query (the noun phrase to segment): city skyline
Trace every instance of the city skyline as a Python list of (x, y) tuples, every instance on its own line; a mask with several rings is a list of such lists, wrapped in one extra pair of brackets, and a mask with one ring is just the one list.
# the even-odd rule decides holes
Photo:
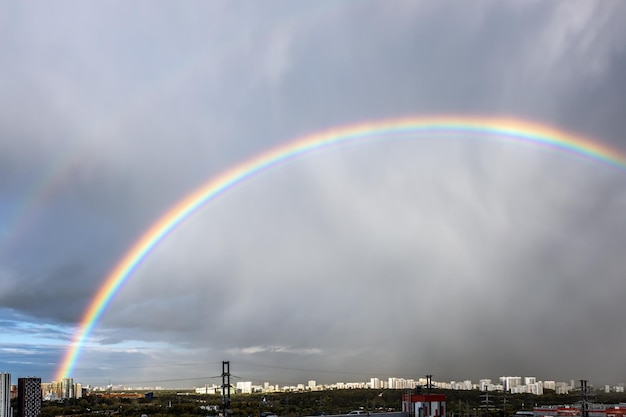
[[(272, 414), (277, 414), (272, 404), (281, 397), (272, 396), (268, 401), (266, 394), (285, 392), (313, 392), (361, 389), (373, 390), (368, 394), (363, 392), (353, 393), (324, 393), (324, 405), (320, 397), (307, 395), (299, 404), (297, 415), (320, 415), (320, 406), (336, 408), (329, 415), (377, 414), (396, 412), (397, 400), (401, 400), (402, 414), (407, 414), (407, 402), (418, 405), (415, 414), (432, 416), (445, 416), (447, 410), (454, 416), (454, 407), (445, 405), (450, 392), (432, 391), (430, 387), (448, 389), (447, 384), (433, 380), (431, 374), (417, 380), (391, 377), (386, 382), (373, 377), (368, 384), (340, 383), (329, 385), (320, 385), (314, 380), (291, 387), (272, 386), (267, 381), (261, 386), (255, 386), (249, 381), (239, 382), (228, 390), (228, 397), (223, 396), (225, 385), (195, 388), (195, 393), (176, 391), (179, 407), (181, 396), (186, 397), (185, 403), (191, 405), (224, 398), (222, 406), (216, 403), (198, 406), (201, 410), (241, 412), (242, 407), (250, 407), (251, 397), (234, 397), (231, 403), (231, 394), (262, 394), (257, 405), (251, 405), (261, 413), (262, 407), (270, 407)], [(479, 386), (467, 380), (452, 389), (477, 391), (472, 400), (459, 398), (456, 412), (481, 415), (481, 411), (506, 411), (512, 409), (515, 415), (553, 416), (566, 415), (592, 415), (598, 417), (624, 414), (623, 402), (617, 403), (619, 396), (605, 396), (609, 403), (588, 399), (600, 393), (584, 380), (580, 380), (580, 386), (576, 388), (576, 380), (569, 383), (550, 381), (538, 381), (536, 377), (503, 376), (498, 378), (501, 384), (490, 389), (491, 379), (482, 379)], [(58, 412), (59, 407), (72, 406), (72, 413), (122, 413), (123, 404), (155, 409), (172, 407), (172, 392), (162, 393), (153, 392), (163, 388), (143, 387), (83, 387), (68, 377), (59, 382), (43, 383), (38, 377), (18, 378), (17, 385), (11, 384), (11, 375), (0, 372), (0, 417), (37, 417), (42, 412), (49, 414), (51, 405)], [(553, 395), (546, 399), (549, 403), (538, 403), (543, 392), (531, 392), (531, 386), (538, 385), (556, 387), (556, 394), (568, 394), (570, 390), (580, 390), (573, 396), (561, 397), (569, 403), (558, 402)], [(222, 363), (224, 383), (230, 387), (229, 361)], [(197, 398), (197, 394), (214, 394), (213, 400)], [(337, 404), (333, 404), (336, 399), (341, 399), (343, 411), (336, 412)], [(426, 400), (429, 411), (435, 403), (435, 411), (428, 414), (422, 406)], [(530, 393), (540, 397), (532, 400), (528, 396), (514, 397), (523, 393)], [(615, 387), (615, 393), (624, 393), (624, 384)], [(382, 390), (402, 391), (401, 398), (395, 393), (386, 393)], [(105, 410), (94, 409), (102, 399)], [(494, 399), (502, 400), (502, 410), (495, 404)], [(489, 395), (489, 391), (499, 390), (501, 394)], [(520, 390), (506, 390), (502, 387), (510, 386)], [(603, 392), (610, 393), (608, 384)], [(572, 402), (572, 398), (579, 398), (578, 402)], [(346, 412), (346, 409), (363, 410)], [(561, 393), (559, 388), (566, 388)]]
[(624, 381), (626, 333), (622, 332), (626, 235), (626, 70), (626, 2), (573, 0), (510, 2), (483, 0), (471, 5), (445, 0), (381, 2), (286, 1), (90, 3), (69, 0), (64, 6), (39, 0), (0, 6), (2, 40), (0, 147), (0, 371), (50, 381), (66, 376), (88, 383), (148, 381), (212, 381), (222, 359), (232, 360), (241, 379), (288, 381), (431, 373), (445, 380), (503, 374), (546, 375), (565, 381), (580, 378), (614, 384)]
[[(256, 379), (256, 382), (234, 375), (233, 388), (243, 393), (283, 391), (287, 390), (346, 389), (360, 388), (377, 389), (413, 389), (419, 387), (427, 389), (429, 378), (433, 388), (451, 390), (506, 391), (513, 394), (524, 393), (543, 395), (543, 389), (552, 390), (557, 394), (566, 394), (580, 389), (583, 379), (574, 379), (564, 381), (553, 379), (541, 379), (534, 376), (501, 376), (492, 378), (441, 380), (429, 375), (414, 377), (400, 377), (392, 376), (384, 377), (378, 376), (370, 376), (364, 379), (344, 379), (331, 382), (312, 379), (282, 383), (265, 378)], [(167, 383), (186, 381), (178, 378), (159, 381), (162, 385), (142, 385), (137, 382), (133, 384), (121, 384), (110, 381), (104, 385), (76, 381), (70, 377), (66, 377), (59, 381), (41, 381), (41, 377), (17, 377), (18, 380), (37, 380), (47, 394), (58, 393), (58, 398), (76, 398), (84, 388), (90, 391), (125, 390), (145, 390), (194, 389), (198, 392), (204, 388), (204, 393), (214, 393), (221, 390), (221, 383), (208, 383), (211, 379), (216, 380), (218, 376), (207, 378), (204, 384), (182, 385), (174, 386)], [(611, 384), (601, 381), (589, 381), (584, 379), (585, 386), (607, 392), (623, 392), (626, 384), (622, 382)], [(0, 372), (10, 378), (10, 373)], [(50, 400), (56, 397), (44, 398)]]

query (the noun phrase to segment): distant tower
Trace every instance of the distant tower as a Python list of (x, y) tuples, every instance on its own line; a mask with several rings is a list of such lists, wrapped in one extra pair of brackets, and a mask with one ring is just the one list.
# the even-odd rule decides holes
[(7, 373), (0, 373), (0, 417), (11, 417), (10, 393), (11, 387), (11, 375)]
[(37, 417), (41, 410), (42, 399), (41, 378), (27, 377), (29, 378), (18, 378), (18, 412), (17, 417)]
[(589, 417), (588, 396), (587, 384), (588, 380), (580, 380), (580, 384), (582, 396), (581, 406), (582, 410), (582, 417)]
[(229, 361), (223, 361), (222, 364), (222, 415), (226, 417), (230, 417), (232, 415), (231, 402), (230, 366)]

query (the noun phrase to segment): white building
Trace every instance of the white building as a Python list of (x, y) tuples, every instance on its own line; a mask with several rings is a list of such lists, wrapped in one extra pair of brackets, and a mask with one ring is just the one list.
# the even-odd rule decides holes
[(555, 390), (556, 388), (556, 382), (554, 381), (545, 381), (543, 382), (544, 386), (544, 390), (545, 389)]
[(82, 384), (78, 383), (74, 384), (74, 393), (75, 397), (73, 398), (78, 398), (76, 399), (82, 398)]
[(479, 382), (480, 391), (491, 391), (493, 386), (492, 381), (491, 379), (480, 379)]
[(570, 387), (568, 383), (564, 382), (557, 382), (555, 385), (555, 390), (556, 394), (568, 394), (570, 390)]
[(473, 388), (473, 384), (471, 380), (466, 380), (462, 382), (451, 381), (451, 389), (458, 390), (472, 390)]
[(378, 378), (375, 377), (370, 379), (370, 388), (375, 389), (380, 389), (381, 387), (381, 382), (379, 378)]
[(437, 382), (439, 383), (435, 383), (435, 384), (438, 388), (443, 389), (451, 390), (452, 388), (452, 384), (448, 382)]
[(528, 392), (529, 392), (536, 395), (543, 395), (543, 383), (540, 381), (530, 384), (528, 384)]
[(536, 377), (525, 377), (524, 380), (524, 385), (528, 385), (529, 386), (536, 383)]
[(510, 393), (514, 394), (518, 394), (527, 393), (529, 392), (528, 386), (526, 385), (518, 385), (510, 388)]
[(518, 376), (502, 376), (504, 377), (500, 377), (500, 381), (502, 384), (505, 390), (513, 392), (512, 389), (521, 385), (522, 385), (522, 378)]
[(10, 400), (11, 386), (11, 375), (8, 373), (0, 373), (0, 417), (12, 417)]
[(388, 388), (391, 389), (400, 389), (404, 388), (401, 383), (401, 380), (397, 378), (393, 377), (389, 377), (388, 380)]
[(244, 394), (251, 394), (252, 392), (252, 382), (250, 381), (241, 381), (237, 382), (236, 387), (237, 392)]
[(195, 392), (198, 394), (220, 394), (221, 392), (221, 386), (218, 386), (214, 384), (211, 386), (206, 385), (203, 387), (199, 387), (195, 388)]

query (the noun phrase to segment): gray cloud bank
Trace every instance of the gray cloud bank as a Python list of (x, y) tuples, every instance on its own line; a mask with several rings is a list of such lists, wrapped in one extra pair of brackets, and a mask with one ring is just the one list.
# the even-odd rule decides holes
[[(369, 2), (132, 4), (75, 2), (29, 5), (9, 3), (2, 6), (0, 53), (7, 58), (0, 75), (4, 111), (0, 115), (0, 222), (0, 300), (6, 323), (49, 326), (45, 363), (64, 346), (54, 341), (67, 337), (113, 265), (160, 214), (204, 181), (243, 159), (295, 137), (334, 126), (407, 115), (454, 114), (515, 117), (557, 126), (626, 153), (624, 79), (626, 8), (620, 1), (476, 2), (470, 7), (451, 2)], [(162, 242), (118, 293), (94, 331), (73, 376), (95, 384), (113, 377), (135, 382), (218, 374), (217, 361), (230, 359), (242, 377), (288, 381), (319, 371), (311, 377), (324, 381), (383, 375), (418, 376), (431, 372), (441, 379), (492, 377), (505, 374), (530, 374), (546, 378), (624, 382), (622, 351), (626, 341), (621, 329), (626, 221), (625, 172), (594, 161), (500, 141), (420, 136), (412, 140), (388, 140), (313, 154), (251, 179), (202, 209)], [(18, 343), (35, 346), (21, 331), (13, 330), (0, 355), (0, 368), (20, 374)]]

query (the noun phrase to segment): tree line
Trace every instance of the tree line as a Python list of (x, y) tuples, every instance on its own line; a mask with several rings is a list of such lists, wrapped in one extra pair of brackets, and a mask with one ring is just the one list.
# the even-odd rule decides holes
[[(260, 417), (262, 413), (278, 415), (280, 417), (345, 414), (353, 410), (360, 410), (371, 413), (401, 411), (402, 394), (411, 391), (380, 389), (344, 389), (338, 390), (243, 394), (233, 394), (231, 398), (232, 417)], [(220, 413), (211, 406), (221, 406), (221, 395), (197, 394), (192, 391), (155, 391), (152, 399), (105, 398), (93, 395), (61, 402), (43, 402), (40, 417), (73, 416), (84, 415), (125, 417), (130, 416), (139, 417), (144, 414), (150, 417), (173, 416), (215, 416)], [(574, 404), (581, 399), (580, 393), (572, 393), (565, 395), (557, 394), (548, 390), (544, 395), (538, 396), (531, 394), (509, 394), (494, 392), (486, 393), (481, 391), (433, 390), (433, 393), (445, 394), (447, 398), (447, 417), (508, 417), (521, 410), (532, 410), (534, 406), (568, 404)], [(597, 393), (589, 397), (589, 401), (607, 404), (615, 404), (626, 401), (626, 393)]]

